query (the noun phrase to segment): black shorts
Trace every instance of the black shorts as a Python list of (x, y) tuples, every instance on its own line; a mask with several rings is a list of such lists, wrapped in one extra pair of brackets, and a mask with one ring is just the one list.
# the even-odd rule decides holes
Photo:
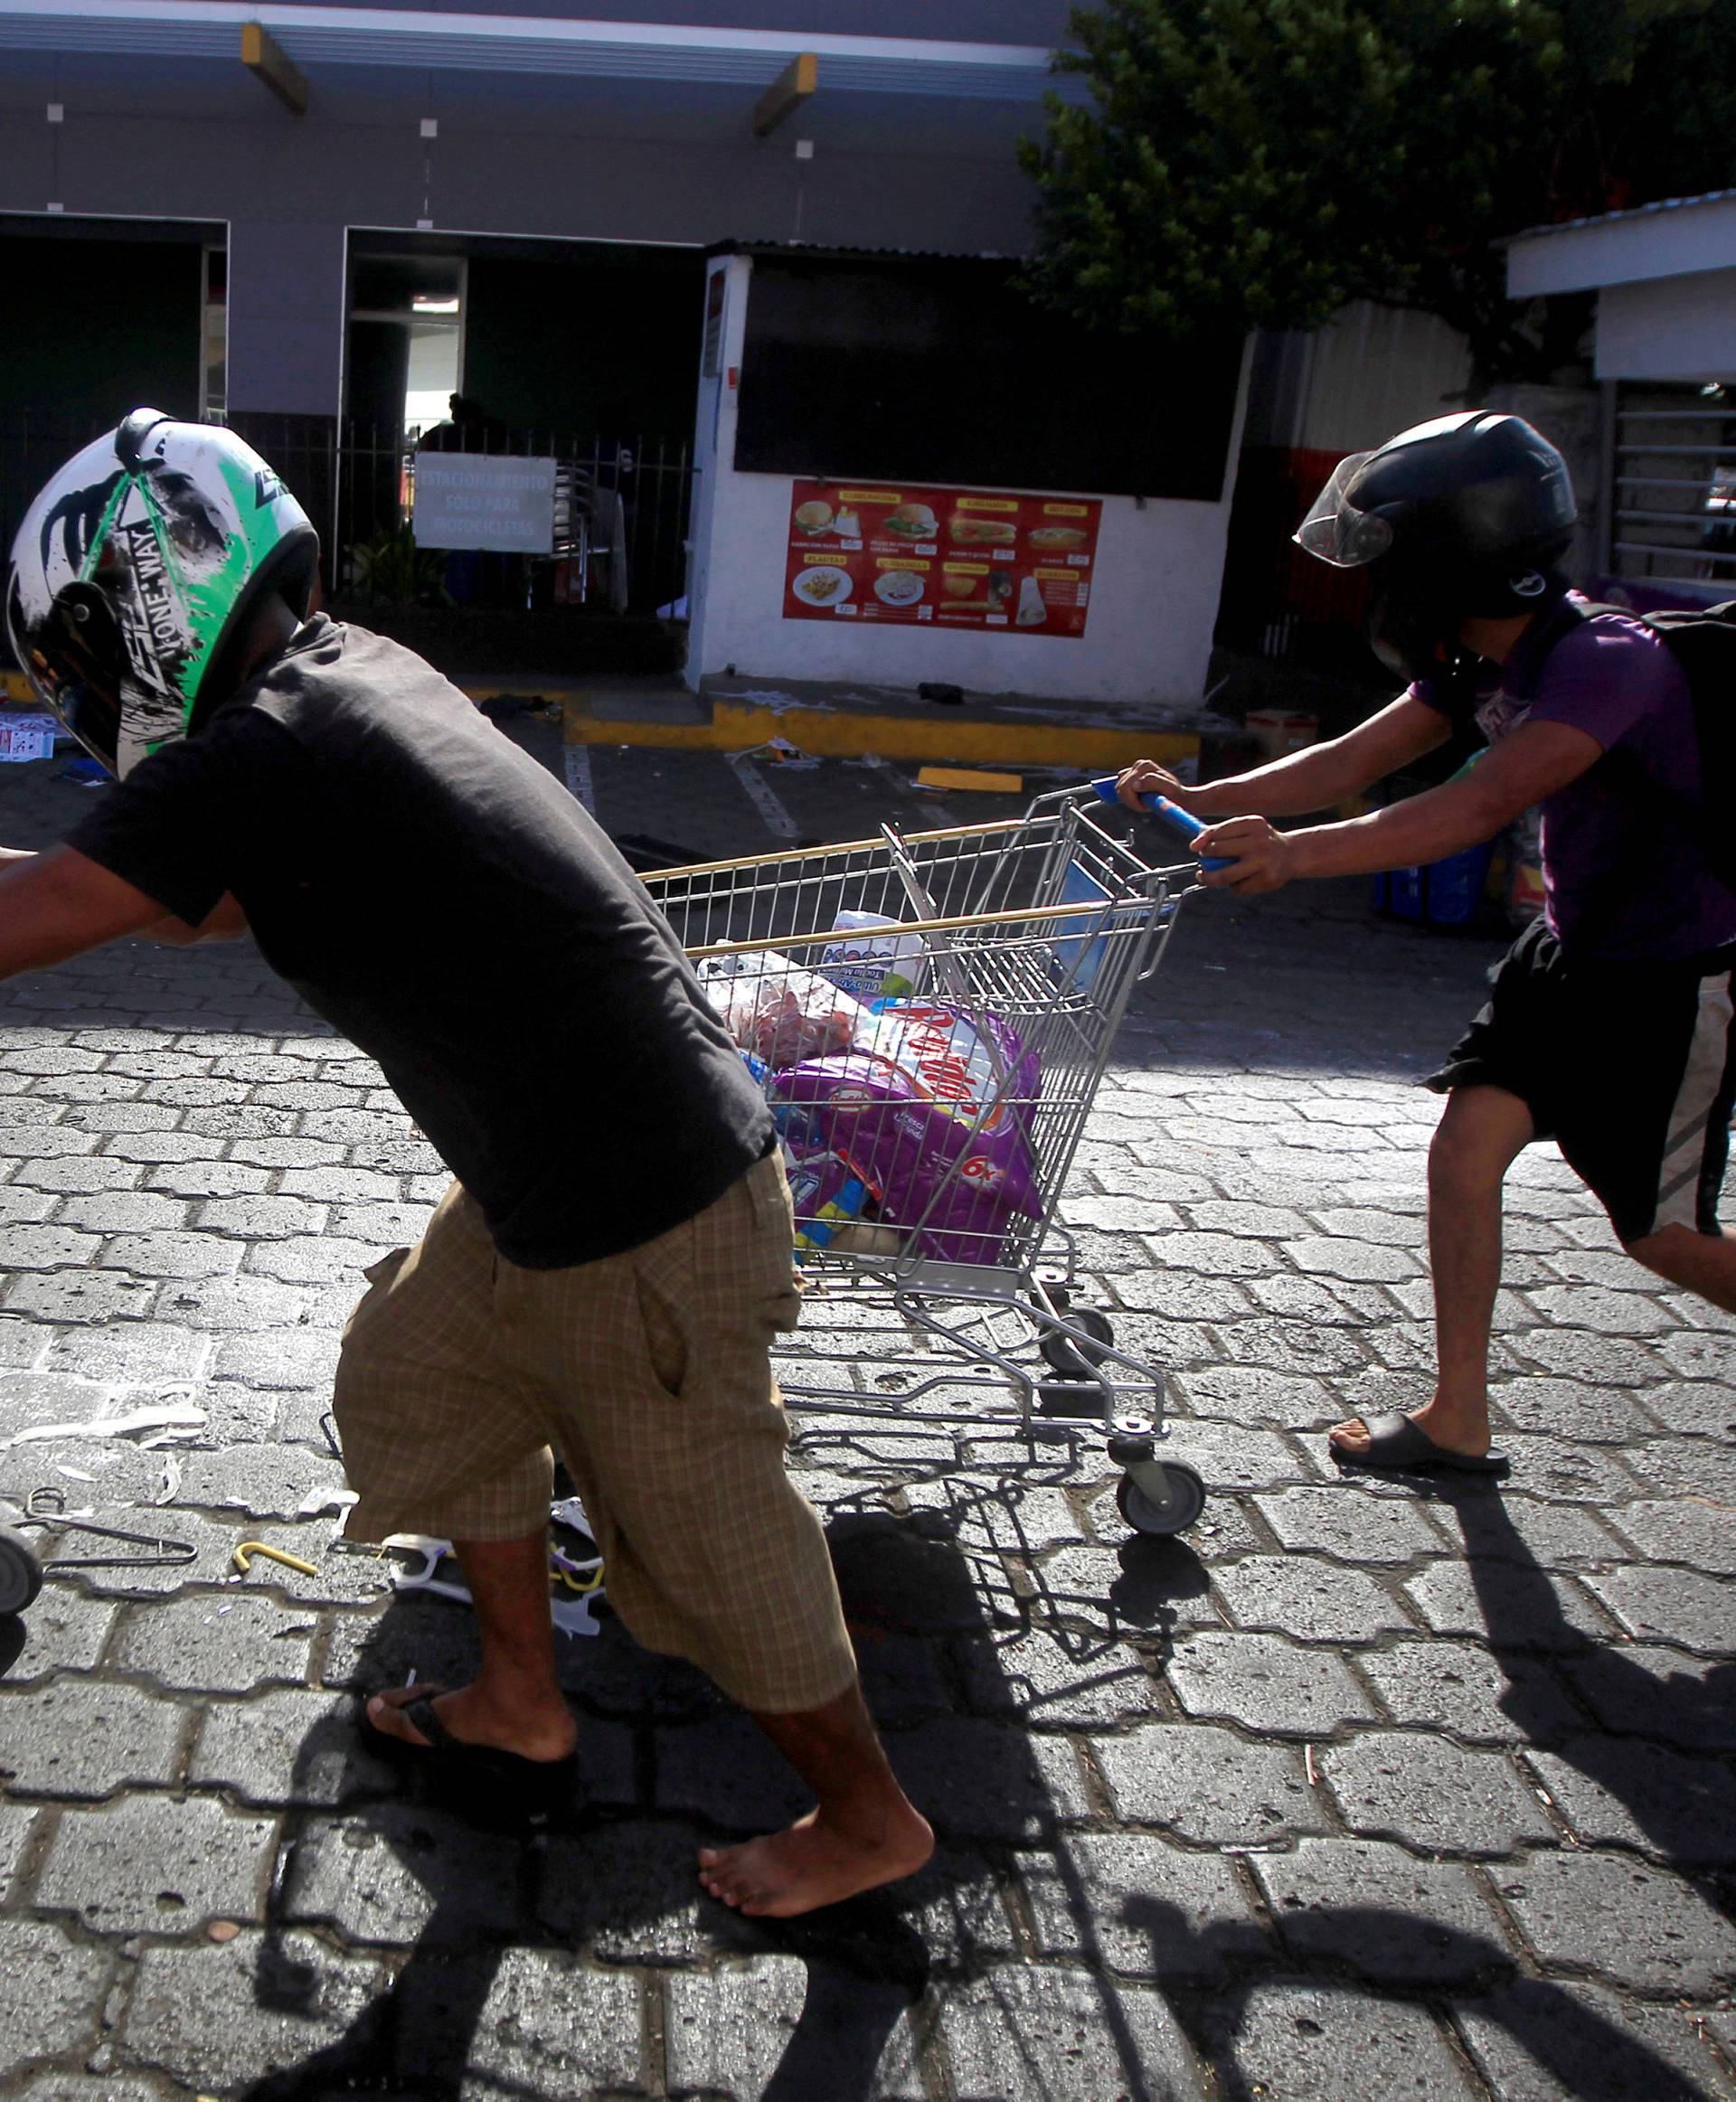
[(1732, 1031), (1732, 972), (1736, 947), (1667, 965), (1571, 957), (1540, 919), (1524, 933), (1491, 975), (1492, 997), (1428, 1085), (1439, 1092), (1485, 1083), (1518, 1095), (1530, 1109), (1538, 1140), (1555, 1139), (1563, 1156), (1602, 1202), (1621, 1241), (1628, 1244), (1672, 1223), (1714, 1234), (1736, 1085), (1736, 1031)]

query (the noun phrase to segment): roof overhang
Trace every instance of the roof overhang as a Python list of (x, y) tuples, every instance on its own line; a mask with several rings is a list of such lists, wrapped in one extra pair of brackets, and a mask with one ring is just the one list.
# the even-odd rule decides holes
[(1514, 299), (1605, 288), (1736, 268), (1736, 191), (1724, 191), (1699, 197), (1667, 200), (1638, 209), (1522, 232), (1508, 242), (1508, 293)]
[(324, 64), (698, 82), (760, 91), (772, 87), (802, 52), (816, 56), (822, 90), (1035, 103), (1048, 89), (1073, 102), (1090, 92), (1079, 77), (1052, 74), (1049, 50), (1037, 46), (635, 23), (311, 5), (249, 5), (246, 0), (0, 0), (0, 49), (222, 59), (239, 58), (242, 27), (257, 24), (296, 66), (314, 74)]

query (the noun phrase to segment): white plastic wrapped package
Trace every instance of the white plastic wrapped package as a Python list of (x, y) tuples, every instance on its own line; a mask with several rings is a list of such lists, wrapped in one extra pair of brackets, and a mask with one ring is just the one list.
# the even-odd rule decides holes
[(760, 950), (703, 959), (697, 969), (708, 995), (738, 1045), (776, 1070), (847, 1051), (869, 1018), (861, 1004), (835, 985), (776, 951)]
[(820, 959), (820, 970), (831, 982), (861, 1002), (909, 997), (920, 990), (928, 957), (920, 936), (900, 931), (901, 922), (885, 914), (847, 910), (837, 913), (832, 930), (842, 938), (826, 946)]

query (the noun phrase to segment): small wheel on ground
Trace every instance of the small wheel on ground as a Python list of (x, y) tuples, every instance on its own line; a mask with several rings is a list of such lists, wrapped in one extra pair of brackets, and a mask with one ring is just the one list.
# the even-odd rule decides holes
[(37, 1596), (43, 1579), (41, 1566), (30, 1545), (18, 1534), (0, 1528), (0, 1617), (21, 1614)]
[(1086, 1306), (1066, 1308), (1068, 1324), (1093, 1340), (1080, 1343), (1056, 1329), (1045, 1329), (1039, 1341), (1040, 1353), (1051, 1368), (1067, 1379), (1089, 1379), (1096, 1366), (1101, 1363), (1114, 1340), (1114, 1330), (1109, 1316), (1099, 1309)]
[(1204, 1507), (1207, 1492), (1202, 1477), (1190, 1466), (1167, 1460), (1161, 1462), (1169, 1490), (1169, 1499), (1162, 1508), (1155, 1504), (1131, 1476), (1124, 1475), (1116, 1487), (1116, 1504), (1124, 1521), (1137, 1532), (1156, 1538), (1178, 1534), (1197, 1521)]

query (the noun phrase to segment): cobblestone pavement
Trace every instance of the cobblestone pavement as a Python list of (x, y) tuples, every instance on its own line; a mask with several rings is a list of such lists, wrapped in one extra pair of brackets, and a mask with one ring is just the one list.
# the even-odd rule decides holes
[[(1085, 1270), (1121, 1342), (1171, 1369), (1177, 1445), (1210, 1478), (1212, 1501), (1185, 1542), (1128, 1539), (1102, 1454), (926, 1424), (805, 1420), (793, 1459), (826, 1516), (873, 1700), (897, 1767), (941, 1835), (935, 1866), (910, 1887), (784, 1929), (741, 1923), (696, 1894), (690, 1856), (703, 1836), (761, 1829), (800, 1801), (775, 1758), (693, 1673), (637, 1654), (614, 1623), (562, 1648), (585, 1738), (588, 1805), (531, 1838), (410, 1795), (356, 1741), (357, 1692), (468, 1668), (463, 1609), (385, 1592), (377, 1562), (329, 1550), (336, 1517), (302, 1513), (341, 1479), (323, 1424), (338, 1333), (367, 1262), (415, 1233), (442, 1179), (371, 1066), (301, 1010), (247, 947), (183, 954), (131, 944), (0, 990), (0, 1496), (51, 1485), (105, 1521), (190, 1541), (191, 1563), (56, 1577), (22, 1621), (0, 1623), (0, 2095), (54, 2102), (249, 2097), (929, 2098), (1679, 2097), (1730, 2095), (1732, 1974), (1736, 1339), (1731, 1324), (1628, 1266), (1590, 1202), (1543, 1149), (1515, 1169), (1495, 1370), (1513, 1485), (1430, 1493), (1337, 1477), (1321, 1428), (1346, 1408), (1413, 1400), (1428, 1368), (1423, 1157), (1437, 1105), (1409, 1084), (1468, 1012), (1493, 947), (1379, 925), (1354, 886), (1249, 905), (1199, 900), (1127, 1025), (1071, 1187)], [(778, 844), (739, 771), (722, 759), (599, 750), (578, 779), (609, 822), (723, 853)], [(892, 768), (761, 771), (795, 833), (840, 836), (933, 811)], [(0, 839), (52, 839), (85, 796), (47, 764), (0, 769)], [(7, 1439), (155, 1401), (184, 1381), (209, 1420), (190, 1437)], [(812, 1315), (800, 1347), (886, 1392), (913, 1341)], [(245, 1537), (302, 1555), (316, 1576), (263, 1562), (231, 1583), (230, 1552)]]

